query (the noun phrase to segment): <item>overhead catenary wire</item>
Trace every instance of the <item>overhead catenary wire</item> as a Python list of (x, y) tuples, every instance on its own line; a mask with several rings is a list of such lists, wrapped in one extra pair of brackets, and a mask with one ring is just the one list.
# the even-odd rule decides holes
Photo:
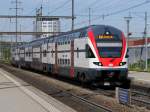
[[(118, 5), (120, 6), (120, 2), (121, 4), (126, 4), (122, 1), (121, 0), (115, 0), (115, 1), (109, 2), (109, 0), (108, 1), (107, 0), (103, 2), (99, 2), (97, 1), (96, 5), (97, 7), (94, 7), (95, 5), (94, 6), (91, 4), (91, 7), (88, 8), (91, 8), (92, 10), (105, 10), (106, 9), (106, 10), (112, 10), (114, 8), (118, 7)], [(78, 17), (87, 17), (87, 16), (90, 16), (88, 14), (81, 14), (82, 13), (78, 14), (76, 16), (78, 16)], [(97, 16), (98, 17), (99, 16), (102, 16), (98, 14), (91, 14), (91, 16), (93, 17), (93, 16)], [(101, 3), (100, 7), (99, 5), (97, 6), (97, 4)], [(131, 4), (131, 2), (133, 2), (134, 1), (135, 2), (135, 0), (129, 2)], [(102, 0), (101, 0), (102, 1)], [(107, 2), (108, 2), (108, 3)], [(127, 3), (128, 3), (128, 2)], [(106, 4), (107, 3), (107, 4)], [(104, 16), (104, 15), (103, 15)]]
[(25, 14), (27, 15), (31, 14), (37, 10), (37, 7), (39, 7), (43, 4), (43, 0), (42, 0), (38, 2), (34, 9), (33, 9), (28, 13)]
[(147, 0), (143, 2), (135, 5), (128, 8), (122, 9), (108, 14), (105, 16), (109, 16), (119, 14), (123, 12), (125, 12), (132, 9), (142, 6), (146, 4), (150, 3), (150, 1)]
[(51, 14), (62, 8), (69, 3), (70, 3), (71, 0), (68, 0), (66, 1), (62, 4), (53, 10), (48, 13), (49, 14)]
[[(105, 10), (105, 9), (107, 10), (117, 5), (120, 4), (120, 2), (121, 0), (118, 1), (117, 0), (109, 2), (110, 0), (109, 1), (105, 1), (105, 2), (101, 3), (100, 7), (99, 5), (96, 5), (96, 7), (92, 7), (93, 9), (96, 9), (96, 10)], [(122, 1), (121, 3), (124, 2)], [(117, 2), (116, 1), (117, 1)], [(116, 4), (117, 3), (117, 4)]]
[[(96, 20), (100, 18), (111, 16), (119, 14), (125, 12), (129, 10), (134, 9), (136, 8), (144, 5), (150, 3), (150, 1), (147, 1), (147, 0), (143, 2), (130, 7), (126, 8), (116, 11), (113, 12), (108, 14), (103, 14), (99, 16), (92, 19), (92, 20)], [(89, 22), (88, 21), (87, 19), (86, 21), (82, 21), (78, 23), (74, 24), (77, 25), (83, 23)]]
[(96, 0), (92, 2), (93, 3), (87, 4), (89, 5), (85, 7), (81, 9), (80, 8), (80, 12), (84, 12), (82, 11), (87, 10), (91, 7), (93, 7), (98, 3), (100, 2), (97, 2), (101, 0)]

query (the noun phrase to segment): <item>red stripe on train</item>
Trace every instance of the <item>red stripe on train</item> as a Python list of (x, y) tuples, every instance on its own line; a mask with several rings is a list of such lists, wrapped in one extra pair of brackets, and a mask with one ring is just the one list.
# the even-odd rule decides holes
[(104, 66), (110, 67), (111, 66), (112, 67), (119, 66), (120, 62), (122, 62), (125, 55), (126, 47), (126, 40), (124, 35), (122, 32), (122, 43), (123, 45), (121, 58), (101, 58), (99, 54), (99, 51), (98, 51), (95, 39), (94, 34), (91, 28), (88, 30), (88, 36), (91, 41), (97, 56), (99, 60), (99, 63), (100, 61), (103, 65)]

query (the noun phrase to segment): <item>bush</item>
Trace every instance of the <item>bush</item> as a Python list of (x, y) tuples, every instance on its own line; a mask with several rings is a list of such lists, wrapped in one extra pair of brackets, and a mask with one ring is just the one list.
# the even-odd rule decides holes
[[(145, 67), (145, 61), (141, 60), (136, 63), (129, 65), (129, 70), (134, 71), (144, 71)], [(148, 61), (148, 66), (150, 71), (150, 58)]]

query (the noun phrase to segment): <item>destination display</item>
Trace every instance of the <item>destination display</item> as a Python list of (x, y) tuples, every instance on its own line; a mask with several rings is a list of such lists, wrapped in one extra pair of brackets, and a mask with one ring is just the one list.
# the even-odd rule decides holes
[(99, 35), (95, 38), (102, 39), (112, 39), (114, 37), (111, 35)]

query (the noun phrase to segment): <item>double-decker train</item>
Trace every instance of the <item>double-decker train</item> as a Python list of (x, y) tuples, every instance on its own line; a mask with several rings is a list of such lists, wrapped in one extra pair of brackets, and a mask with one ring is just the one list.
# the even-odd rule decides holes
[(12, 64), (21, 68), (33, 69), (36, 70), (46, 72), (60, 76), (67, 77), (71, 79), (76, 79), (82, 82), (97, 82), (101, 83), (105, 85), (110, 84), (115, 84), (120, 85), (125, 83), (128, 77), (128, 71), (127, 58), (128, 60), (126, 39), (122, 31), (118, 29), (111, 26), (101, 25), (94, 25), (68, 32), (59, 35), (32, 41), (26, 44), (13, 47), (11, 52), (12, 54)]

